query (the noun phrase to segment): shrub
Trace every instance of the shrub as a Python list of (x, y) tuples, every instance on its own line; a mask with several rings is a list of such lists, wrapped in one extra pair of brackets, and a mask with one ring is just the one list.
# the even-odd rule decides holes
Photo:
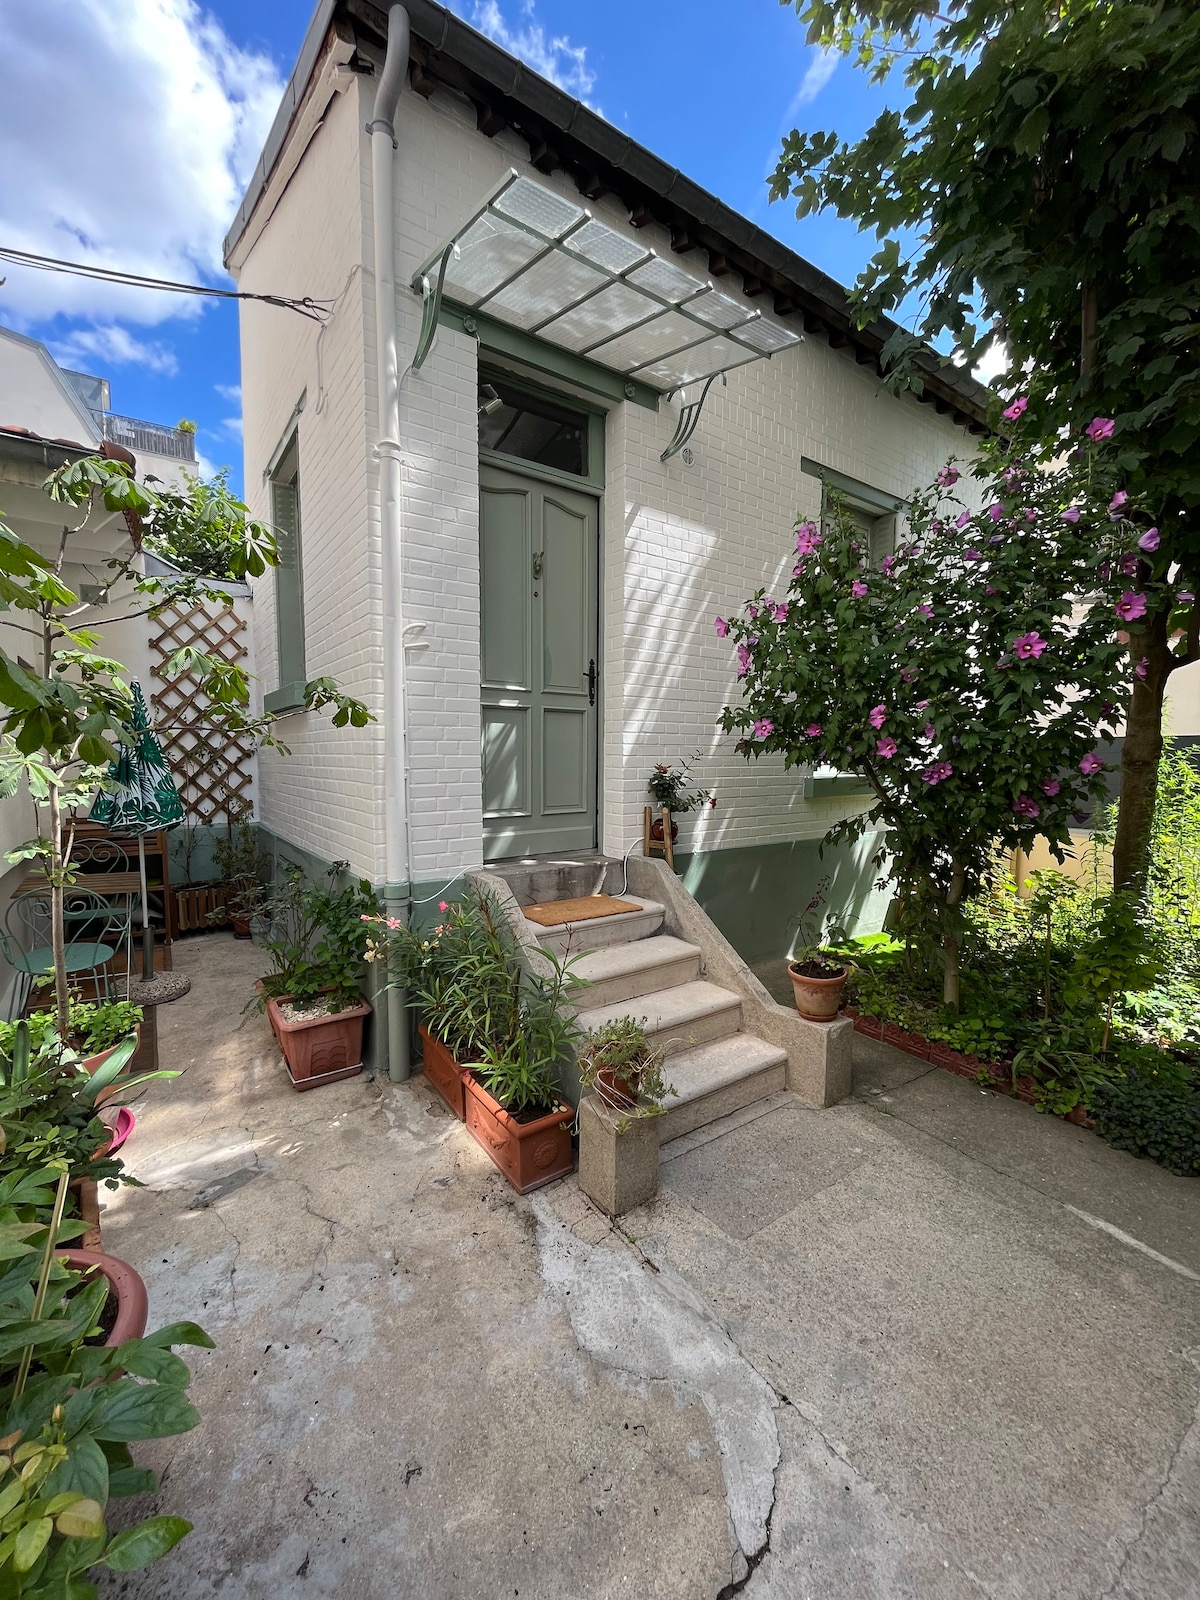
[(1100, 1136), (1113, 1146), (1140, 1157), (1147, 1157), (1179, 1175), (1200, 1175), (1200, 1090), (1194, 1080), (1182, 1083), (1165, 1075), (1133, 1072), (1122, 1081), (1096, 1086), (1090, 1097), (1089, 1110)]

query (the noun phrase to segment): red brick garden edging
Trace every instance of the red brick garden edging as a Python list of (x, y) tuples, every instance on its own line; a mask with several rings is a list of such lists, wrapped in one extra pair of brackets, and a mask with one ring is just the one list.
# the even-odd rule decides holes
[[(845, 1006), (842, 1014), (853, 1022), (855, 1030), (867, 1037), (875, 1038), (917, 1058), (962, 1077), (978, 1082), (981, 1072), (987, 1075), (989, 1087), (995, 1092), (1005, 1094), (1031, 1106), (1036, 1104), (1036, 1081), (1030, 1077), (1018, 1077), (1014, 1085), (1010, 1065), (986, 1061), (974, 1054), (958, 1052), (942, 1041), (933, 1041), (873, 1016), (859, 1013), (852, 1006)], [(1074, 1124), (1090, 1126), (1085, 1107), (1077, 1106), (1064, 1118)]]

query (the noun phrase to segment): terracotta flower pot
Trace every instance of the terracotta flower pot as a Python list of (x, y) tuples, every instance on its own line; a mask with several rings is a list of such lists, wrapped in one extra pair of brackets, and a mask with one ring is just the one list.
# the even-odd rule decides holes
[(796, 963), (789, 962), (788, 971), (792, 982), (797, 1012), (807, 1020), (824, 1022), (835, 1020), (847, 980), (847, 971), (843, 968), (838, 976), (821, 978), (807, 976), (798, 970)]
[(248, 940), (253, 936), (249, 919), (242, 917), (232, 917), (232, 929), (235, 939)]
[[(662, 818), (652, 821), (651, 828), (651, 838), (659, 842), (664, 840), (664, 832)], [(679, 826), (672, 818), (671, 827), (671, 838), (673, 843), (678, 840)]]
[(105, 1340), (106, 1347), (115, 1347), (132, 1338), (141, 1338), (145, 1333), (148, 1311), (148, 1298), (145, 1284), (134, 1268), (122, 1260), (98, 1250), (67, 1248), (56, 1251), (56, 1255), (76, 1270), (98, 1269), (108, 1281), (111, 1293), (117, 1298), (116, 1323)]
[(267, 1001), (267, 1010), (294, 1088), (301, 1091), (353, 1076), (361, 1072), (363, 1025), (372, 1008), (364, 1001), (341, 1012), (288, 1021), (281, 1007), (292, 1002), (286, 997)]
[[(123, 1041), (119, 1041), (104, 1051), (82, 1059), (81, 1066), (89, 1075), (93, 1074), (108, 1060)], [(140, 1049), (142, 1025), (138, 1022), (135, 1026), (134, 1032)], [(125, 1070), (129, 1070), (128, 1066)]]
[(422, 1072), (426, 1079), (460, 1121), (465, 1120), (465, 1084), (471, 1075), (470, 1068), (461, 1066), (446, 1046), (439, 1040), (432, 1036), (425, 1025), (421, 1024), (418, 1030), (423, 1044)]
[(602, 1086), (606, 1094), (601, 1097), (611, 1106), (615, 1105), (627, 1109), (635, 1105), (638, 1097), (637, 1086), (632, 1080), (608, 1069), (600, 1069), (597, 1073), (597, 1083)]
[(571, 1138), (572, 1108), (562, 1101), (556, 1111), (529, 1122), (520, 1122), (504, 1110), (471, 1074), (466, 1080), (465, 1121), (467, 1129), (519, 1193), (528, 1193), (572, 1172), (575, 1164)]

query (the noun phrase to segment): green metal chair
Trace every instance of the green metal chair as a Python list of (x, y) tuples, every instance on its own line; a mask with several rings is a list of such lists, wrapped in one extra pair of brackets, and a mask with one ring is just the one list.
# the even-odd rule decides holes
[[(67, 888), (64, 892), (64, 927), (67, 975), (74, 978), (91, 976), (104, 999), (113, 998), (113, 977), (109, 965), (123, 941), (128, 949), (130, 934), (130, 912), (91, 890)], [(11, 1016), (21, 1017), (35, 979), (48, 977), (53, 971), (50, 895), (43, 890), (14, 897), (6, 910), (0, 938), (0, 951), (19, 976)]]

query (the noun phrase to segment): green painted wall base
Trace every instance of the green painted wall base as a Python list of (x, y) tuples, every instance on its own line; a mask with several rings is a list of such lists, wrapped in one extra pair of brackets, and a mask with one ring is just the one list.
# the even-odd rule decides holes
[(816, 839), (676, 855), (676, 865), (686, 887), (748, 965), (788, 956), (799, 938), (798, 919), (824, 877), (832, 879), (826, 893), (827, 908), (854, 936), (880, 931), (890, 895), (874, 887), (880, 872), (870, 864), (881, 837), (873, 832), (850, 845), (824, 846)]

